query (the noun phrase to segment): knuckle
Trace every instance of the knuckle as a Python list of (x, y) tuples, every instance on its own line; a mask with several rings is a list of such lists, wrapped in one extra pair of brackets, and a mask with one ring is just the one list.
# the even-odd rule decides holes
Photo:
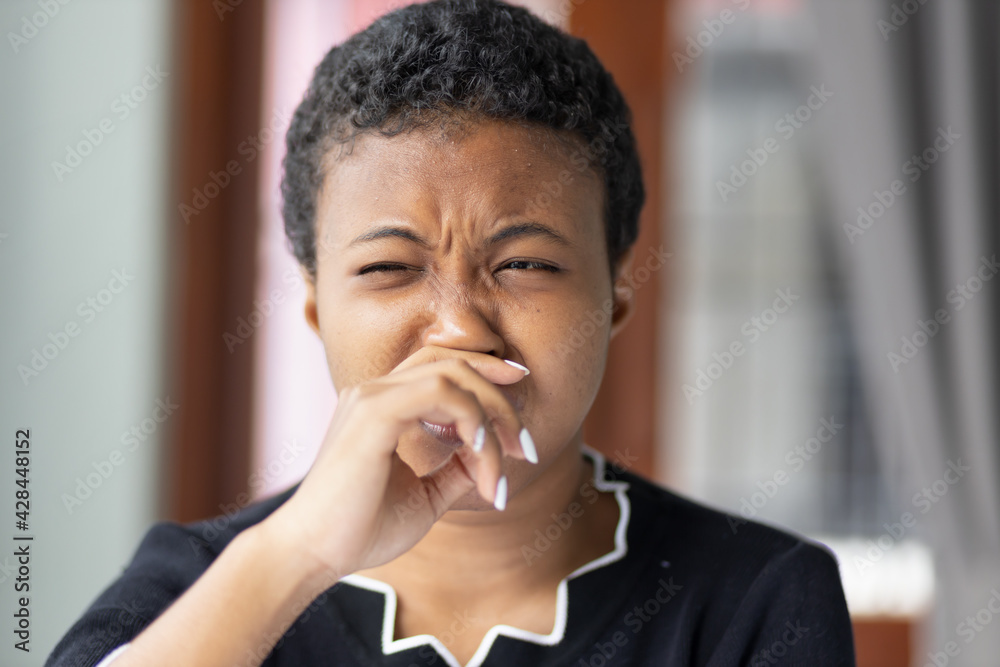
[(373, 384), (363, 383), (358, 385), (353, 386), (349, 394), (349, 398), (355, 401), (362, 401), (375, 395), (376, 389)]
[(384, 394), (383, 388), (373, 383), (363, 383), (349, 388), (346, 396), (348, 403), (352, 405), (355, 410), (368, 410), (380, 395)]
[(467, 359), (461, 358), (455, 358), (454, 360), (457, 365), (461, 368), (466, 369), (471, 369), (473, 368)]
[(446, 391), (452, 388), (454, 384), (449, 378), (443, 375), (434, 375), (429, 379), (429, 383), (433, 391), (439, 392)]
[(466, 372), (472, 369), (472, 367), (467, 360), (460, 358), (449, 358), (443, 362), (446, 367), (459, 372)]

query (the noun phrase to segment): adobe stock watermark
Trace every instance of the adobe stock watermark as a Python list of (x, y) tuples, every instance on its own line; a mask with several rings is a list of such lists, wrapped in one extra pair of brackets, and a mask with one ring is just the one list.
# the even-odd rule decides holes
[(602, 123), (600, 133), (589, 142), (585, 148), (574, 150), (568, 157), (573, 169), (563, 169), (555, 180), (545, 181), (540, 184), (538, 194), (528, 201), (525, 214), (529, 217), (538, 217), (541, 211), (552, 205), (558, 198), (562, 196), (564, 187), (572, 183), (578, 175), (583, 174), (594, 162), (598, 162), (602, 156), (606, 154), (620, 135), (629, 129), (629, 125), (623, 118), (616, 118), (610, 123)]
[(280, 129), (290, 121), (288, 115), (280, 110), (275, 110), (269, 122), (255, 134), (247, 136), (237, 147), (236, 152), (243, 160), (231, 159), (221, 169), (210, 171), (203, 185), (193, 188), (190, 203), (182, 202), (178, 204), (178, 210), (185, 223), (190, 224), (191, 218), (199, 216), (221, 192), (229, 186), (235, 177), (242, 173), (244, 168), (255, 160), (268, 144), (280, 135)]
[[(305, 452), (305, 448), (294, 439), (283, 441), (281, 451), (268, 462), (257, 467), (248, 477), (247, 486), (250, 491), (259, 493), (265, 490), (270, 482), (279, 477)], [(201, 538), (193, 536), (188, 538), (189, 544), (196, 554), (207, 548), (207, 544), (214, 541), (226, 530), (241, 511), (253, 502), (253, 496), (247, 492), (239, 492), (234, 503), (223, 503), (219, 505), (220, 515), (204, 521)]]
[(876, 23), (876, 25), (882, 35), (884, 41), (888, 42), (891, 34), (900, 30), (909, 20), (928, 0), (904, 0), (900, 3), (893, 3), (888, 20), (880, 18)]
[[(897, 522), (883, 524), (884, 532), (874, 539), (867, 540), (868, 548), (865, 553), (865, 557), (855, 555), (854, 564), (860, 573), (873, 566), (913, 528), (918, 524), (919, 517), (910, 512), (903, 512)], [(954, 461), (949, 460), (941, 477), (923, 488), (913, 496), (911, 502), (921, 515), (925, 515), (946, 496), (950, 488), (963, 479), (965, 473), (972, 470), (971, 466), (963, 464), (960, 457)]]
[[(521, 553), (529, 567), (552, 547), (586, 512), (586, 506), (577, 501), (569, 504), (565, 512), (549, 515), (552, 521), (542, 529), (535, 529), (533, 543), (521, 545)], [(614, 452), (615, 460), (607, 462), (614, 472), (619, 475), (634, 466), (640, 457), (631, 454), (630, 450), (626, 448), (623, 454), (619, 449)], [(599, 491), (594, 485), (592, 479), (580, 486), (579, 493), (581, 498), (585, 499), (588, 505), (592, 505), (599, 499)]]
[(693, 405), (696, 399), (704, 395), (734, 364), (736, 359), (745, 353), (749, 345), (754, 343), (777, 322), (781, 315), (787, 312), (802, 296), (792, 292), (790, 287), (774, 291), (777, 297), (773, 302), (772, 306), (745, 321), (740, 330), (742, 335), (749, 340), (745, 345), (741, 339), (734, 340), (721, 352), (716, 351), (712, 355), (712, 361), (703, 369), (698, 367), (693, 385), (689, 383), (682, 385), (682, 390), (689, 405)]
[(634, 606), (623, 618), (624, 623), (631, 632), (631, 636), (624, 631), (616, 631), (609, 637), (609, 641), (599, 641), (594, 643), (594, 649), (589, 657), (579, 659), (573, 667), (605, 667), (611, 664), (619, 664), (611, 662), (615, 657), (653, 618), (683, 590), (684, 585), (674, 582), (673, 576), (666, 579), (660, 577), (656, 583), (657, 587), (652, 595), (641, 604)]
[[(31, 380), (37, 377), (50, 366), (69, 345), (71, 340), (79, 336), (82, 330), (81, 326), (75, 319), (71, 319), (54, 332), (49, 332), (47, 336), (48, 341), (30, 351), (30, 359), (27, 365), (22, 363), (17, 366), (17, 371), (24, 386), (28, 386)], [(76, 311), (85, 325), (93, 322), (99, 314), (105, 311), (116, 298), (120, 294), (131, 284), (135, 277), (131, 275), (124, 269), (111, 271), (112, 278), (108, 281), (107, 286), (78, 304)]]
[[(948, 308), (942, 307), (935, 311), (933, 318), (917, 321), (917, 328), (908, 336), (902, 336), (900, 348), (887, 353), (888, 362), (893, 371), (898, 374), (900, 367), (910, 363), (919, 353), (940, 331), (943, 326), (951, 321), (952, 315)], [(979, 267), (972, 276), (948, 292), (946, 298), (947, 304), (952, 304), (954, 313), (962, 310), (1000, 270), (1000, 265), (995, 254), (989, 259), (981, 255)]]
[[(686, 47), (683, 52), (676, 50), (672, 53), (672, 58), (679, 73), (683, 73), (685, 67), (694, 63), (715, 41), (724, 32), (726, 27), (735, 22), (737, 16), (732, 10), (727, 8), (721, 11), (716, 18), (707, 18), (702, 21), (703, 29), (693, 35), (688, 35), (686, 41)], [(739, 10), (745, 12), (750, 4), (750, 0), (729, 0)]]
[(560, 26), (565, 26), (568, 22), (569, 18), (574, 10), (579, 6), (583, 4), (586, 0), (561, 0), (558, 6), (554, 8), (543, 8), (537, 13), (543, 20), (550, 24)]
[(236, 348), (246, 342), (264, 323), (271, 316), (276, 312), (278, 306), (284, 303), (288, 294), (301, 288), (304, 284), (304, 279), (298, 270), (289, 268), (282, 274), (282, 282), (287, 287), (283, 289), (273, 288), (266, 298), (262, 300), (253, 300), (254, 307), (246, 317), (241, 316), (237, 318), (234, 330), (223, 332), (222, 339), (231, 355)]
[[(956, 626), (955, 634), (963, 638), (966, 646), (970, 644), (989, 626), (996, 615), (1000, 615), (1000, 585), (989, 590), (991, 595), (983, 606), (973, 615), (969, 615)], [(961, 654), (963, 646), (954, 640), (950, 640), (941, 648), (944, 650), (926, 653), (930, 662), (925, 662), (924, 667), (945, 667), (951, 664), (951, 659), (957, 657)]]
[(810, 631), (809, 627), (803, 626), (798, 620), (794, 624), (790, 621), (786, 621), (785, 629), (781, 636), (769, 646), (761, 650), (752, 656), (750, 662), (750, 667), (764, 667), (781, 663), (791, 647), (796, 644)]
[(81, 654), (95, 655), (97, 652), (105, 650), (108, 645), (121, 646), (134, 637), (125, 637), (126, 631), (130, 631), (147, 619), (153, 608), (135, 600), (128, 600), (101, 610), (107, 620), (101, 623), (100, 630), (89, 632), (78, 640), (83, 644), (80, 648)]
[[(590, 338), (608, 322), (614, 310), (614, 301), (611, 297), (602, 302), (601, 308), (590, 310), (582, 316), (577, 324), (570, 327), (567, 337), (559, 341), (556, 351), (562, 361), (579, 351)], [(657, 248), (648, 247), (648, 253), (642, 264), (622, 276), (621, 282), (635, 293), (648, 282), (652, 275), (664, 266), (673, 253), (665, 252), (662, 245)]]
[[(482, 623), (482, 618), (471, 614), (467, 609), (460, 613), (456, 610), (452, 611), (452, 620), (447, 629), (435, 635), (445, 647), (452, 649), (455, 645), (457, 640), (471, 628)], [(431, 646), (424, 644), (418, 651), (418, 655), (432, 665), (440, 662), (440, 658), (435, 650)]]
[(757, 516), (758, 512), (772, 499), (778, 494), (780, 488), (786, 485), (791, 479), (790, 475), (800, 472), (806, 464), (820, 453), (824, 445), (832, 441), (844, 425), (837, 422), (835, 417), (831, 416), (829, 420), (822, 418), (814, 436), (809, 438), (802, 444), (798, 444), (786, 453), (784, 460), (790, 469), (790, 473), (783, 468), (777, 469), (770, 478), (755, 483), (758, 489), (747, 497), (740, 497), (740, 518), (729, 516), (727, 520), (733, 533), (737, 534), (739, 526), (744, 525), (751, 519)]
[[(851, 244), (855, 244), (855, 239), (861, 236), (894, 205), (899, 198), (907, 192), (907, 184), (901, 179), (894, 179), (885, 190), (873, 190), (873, 200), (866, 206), (859, 206), (857, 210), (858, 216), (855, 224), (845, 223), (843, 228)], [(938, 127), (938, 135), (931, 145), (924, 149), (919, 155), (915, 154), (901, 166), (901, 170), (911, 183), (916, 183), (954, 144), (962, 136), (952, 131), (950, 124), (946, 129)]]
[[(522, 545), (521, 551), (528, 565), (551, 548), (553, 542), (560, 538), (584, 512), (584, 507), (581, 503), (573, 501), (564, 513), (551, 515), (553, 522), (543, 531), (536, 528), (534, 549), (529, 545)], [(430, 501), (422, 487), (411, 487), (406, 499), (393, 504), (393, 510), (399, 523), (404, 523)], [(617, 449), (614, 454), (618, 461), (608, 462), (608, 466), (618, 474), (630, 468), (639, 459), (626, 448), (624, 453)], [(599, 492), (593, 484), (593, 480), (588, 480), (579, 489), (580, 494), (591, 506), (599, 497)]]
[[(277, 624), (283, 627), (288, 626), (287, 630), (281, 635), (270, 631), (260, 637), (258, 643), (245, 651), (242, 663), (236, 663), (245, 667), (259, 667), (273, 651), (279, 648), (298, 631), (298, 626), (303, 625), (316, 613), (325, 606), (329, 595), (341, 584), (340, 579), (347, 574), (334, 571), (326, 571), (319, 583), (314, 585), (312, 591), (299, 596), (285, 613), (284, 619)], [(322, 591), (317, 595), (316, 590)]]
[(19, 53), (20, 49), (36, 36), (48, 25), (50, 21), (59, 14), (63, 6), (67, 5), (72, 0), (37, 0), (36, 3), (40, 10), (29, 15), (22, 16), (19, 32), (8, 31), (7, 38), (15, 55)]
[(2, 584), (8, 579), (17, 573), (17, 563), (12, 563), (9, 556), (5, 556), (3, 561), (0, 565), (0, 584)]
[(212, 7), (216, 14), (220, 22), (224, 21), (228, 14), (235, 11), (243, 2), (243, 0), (212, 0)]
[(81, 477), (76, 477), (73, 493), (63, 493), (60, 497), (68, 514), (71, 515), (103, 485), (126, 460), (126, 453), (136, 452), (181, 405), (174, 403), (168, 396), (163, 399), (156, 399), (154, 408), (151, 414), (122, 434), (120, 438), (123, 448), (112, 450), (106, 459), (92, 462), (91, 466), (94, 470)]
[[(731, 165), (729, 181), (717, 180), (716, 187), (723, 203), (728, 202), (729, 197), (735, 194), (750, 181), (769, 160), (771, 156), (779, 152), (782, 145), (776, 137), (770, 136), (762, 142), (760, 147), (748, 148), (745, 152), (748, 157), (738, 164)], [(796, 132), (804, 127), (834, 94), (823, 84), (818, 88), (814, 85), (810, 87), (811, 93), (803, 104), (777, 120), (774, 125), (774, 131), (786, 142), (792, 139)]]
[(52, 161), (51, 166), (58, 182), (62, 182), (66, 176), (82, 165), (84, 159), (93, 153), (104, 140), (117, 129), (116, 122), (124, 122), (148, 97), (150, 93), (157, 89), (170, 73), (162, 70), (160, 65), (146, 67), (144, 76), (136, 86), (117, 97), (110, 106), (111, 115), (104, 117), (92, 128), (85, 128), (81, 133), (83, 138), (72, 145), (66, 144), (63, 162), (56, 160)]

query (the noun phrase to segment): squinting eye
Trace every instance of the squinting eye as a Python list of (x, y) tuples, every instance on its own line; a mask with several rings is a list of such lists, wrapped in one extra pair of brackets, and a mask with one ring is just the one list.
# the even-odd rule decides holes
[[(559, 272), (559, 268), (540, 262), (524, 260), (514, 260), (500, 268), (512, 268), (535, 269), (539, 269), (549, 271), (553, 273)], [(520, 266), (514, 266), (516, 265), (522, 265)]]
[[(541, 270), (556, 273), (560, 271), (559, 268), (545, 263), (527, 260), (514, 260), (500, 267), (500, 270), (506, 269), (525, 270)], [(383, 263), (379, 263), (364, 267), (358, 273), (358, 275), (363, 275), (371, 273), (379, 273), (402, 272), (410, 270), (410, 267), (401, 264)]]
[(406, 271), (407, 267), (399, 264), (389, 264), (384, 263), (380, 264), (375, 264), (362, 268), (357, 275), (363, 275), (367, 273), (380, 272), (392, 272), (402, 270)]

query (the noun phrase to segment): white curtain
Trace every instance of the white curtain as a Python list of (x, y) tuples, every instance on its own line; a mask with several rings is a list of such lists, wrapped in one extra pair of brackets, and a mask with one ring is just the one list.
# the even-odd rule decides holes
[[(995, 7), (963, 0), (943, 2), (848, 0), (814, 0), (816, 71), (839, 98), (840, 111), (825, 125), (824, 183), (853, 325), (861, 360), (862, 384), (872, 422), (873, 438), (885, 470), (902, 471), (889, 490), (900, 512), (910, 512), (917, 524), (906, 530), (930, 544), (936, 560), (937, 594), (920, 665), (953, 641), (961, 653), (952, 664), (994, 665), (1000, 652), (999, 617), (983, 627), (991, 597), (1000, 589), (1000, 521), (997, 488), (997, 364), (995, 338), (1000, 288), (996, 259), (997, 78), (996, 47), (987, 42), (1000, 34)], [(982, 170), (993, 167), (991, 179)]]

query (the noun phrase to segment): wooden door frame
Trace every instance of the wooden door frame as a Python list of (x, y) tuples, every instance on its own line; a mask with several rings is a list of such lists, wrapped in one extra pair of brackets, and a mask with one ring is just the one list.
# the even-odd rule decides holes
[(167, 518), (181, 522), (219, 515), (247, 486), (251, 447), (250, 436), (254, 366), (252, 344), (228, 349), (222, 334), (235, 332), (237, 319), (252, 313), (257, 263), (260, 155), (250, 159), (239, 150), (243, 142), (261, 132), (261, 95), (263, 76), (263, 2), (245, 2), (219, 15), (215, 4), (198, 0), (181, 0), (174, 5), (173, 112), (172, 199), (168, 216), (172, 248), (171, 336), (169, 379), (173, 399), (181, 405), (172, 421), (164, 463), (168, 479), (162, 500)]
[(646, 201), (640, 217), (640, 231), (635, 247), (632, 275), (635, 287), (636, 311), (627, 325), (611, 343), (604, 380), (584, 426), (584, 441), (628, 469), (651, 478), (656, 476), (658, 432), (657, 415), (662, 409), (662, 395), (658, 388), (659, 353), (663, 332), (660, 325), (662, 267), (648, 274), (636, 273), (654, 251), (667, 246), (663, 226), (663, 148), (666, 92), (675, 79), (667, 68), (668, 12), (671, 0), (653, 0), (624, 4), (611, 0), (586, 0), (575, 8), (570, 18), (570, 32), (586, 41), (612, 75), (625, 97), (633, 115), (632, 129), (636, 138), (642, 166)]

